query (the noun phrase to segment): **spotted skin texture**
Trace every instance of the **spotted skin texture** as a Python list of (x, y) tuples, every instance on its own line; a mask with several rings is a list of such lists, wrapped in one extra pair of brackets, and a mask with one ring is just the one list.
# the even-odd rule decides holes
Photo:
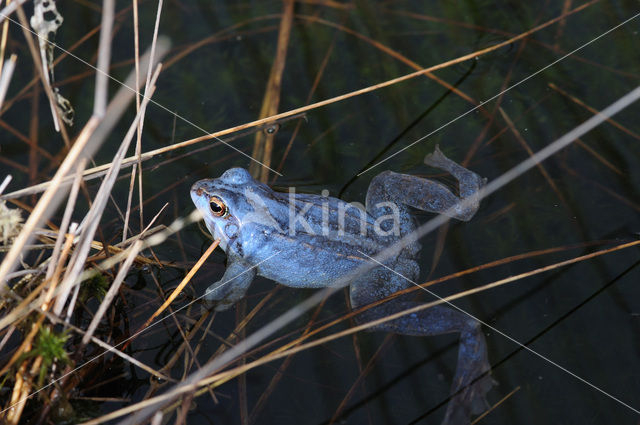
[[(460, 198), (438, 182), (414, 176), (385, 171), (372, 180), (367, 193), (365, 211), (339, 199), (326, 196), (277, 192), (255, 180), (242, 168), (230, 168), (220, 178), (199, 180), (191, 189), (192, 200), (203, 215), (206, 226), (227, 254), (227, 268), (222, 278), (207, 289), (205, 299), (210, 307), (218, 311), (227, 309), (243, 297), (255, 276), (260, 275), (287, 286), (303, 288), (330, 287), (360, 266), (371, 261), (366, 256), (373, 256), (417, 228), (410, 209), (449, 214), (453, 218), (464, 221), (470, 220), (479, 207), (478, 191), (485, 183), (484, 179), (450, 160), (437, 148), (425, 158), (425, 163), (448, 172), (458, 179)], [(442, 424), (468, 424), (472, 414), (479, 414), (488, 407), (484, 397), (492, 385), (485, 341), (478, 322), (460, 311), (440, 305), (378, 325), (371, 330), (418, 336), (460, 333), (460, 343), (457, 366), (452, 386), (452, 396)], [(420, 273), (418, 258), (420, 244), (416, 241), (405, 247), (393, 258), (352, 280), (349, 285), (352, 308), (360, 308), (413, 285)], [(402, 296), (362, 312), (356, 319), (360, 324), (420, 305)], [(461, 199), (465, 200), (465, 207), (456, 206)], [(218, 202), (224, 203), (221, 211)]]

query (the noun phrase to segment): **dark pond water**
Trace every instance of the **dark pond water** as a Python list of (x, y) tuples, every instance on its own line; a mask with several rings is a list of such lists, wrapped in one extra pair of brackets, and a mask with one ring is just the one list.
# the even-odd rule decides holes
[[(320, 193), (323, 189), (348, 201), (363, 201), (371, 179), (383, 170), (439, 177), (421, 162), (437, 143), (445, 153), (491, 181), (593, 115), (637, 86), (640, 79), (640, 16), (636, 1), (599, 1), (521, 40), (474, 59), (434, 72), (440, 81), (423, 76), (306, 112), (306, 116), (281, 123), (275, 138), (270, 164), (283, 175), (269, 174), (269, 181), (279, 188), (295, 186), (298, 192)], [(638, 423), (640, 405), (640, 270), (637, 246), (525, 278), (455, 301), (456, 305), (501, 332), (484, 327), (496, 386), (488, 395), (491, 405), (518, 390), (480, 422), (488, 424), (593, 423)], [(640, 228), (640, 104), (635, 104), (484, 200), (478, 214), (468, 223), (452, 222), (447, 229), (422, 238), (421, 282), (524, 253), (558, 248), (555, 252), (516, 260), (434, 286), (433, 291), (444, 296), (637, 239)], [(257, 367), (219, 387), (194, 399), (186, 421), (190, 424), (252, 423), (267, 424), (381, 424), (440, 423), (458, 353), (456, 335), (421, 338), (359, 332), (298, 353), (285, 363), (280, 360)], [(278, 110), (285, 111), (385, 81), (436, 64), (497, 44), (579, 7), (582, 2), (542, 2), (476, 1), (454, 2), (307, 2), (296, 4)], [(258, 119), (275, 53), (282, 9), (281, 2), (168, 1), (164, 4), (159, 32), (173, 42), (153, 100), (147, 111), (142, 144), (144, 152)], [(145, 161), (143, 171), (145, 224), (168, 202), (157, 223), (166, 224), (193, 211), (188, 188), (198, 179), (218, 176), (232, 166), (250, 167), (247, 157), (219, 143), (204, 142)], [(156, 256), (174, 267), (133, 269), (100, 336), (114, 343), (130, 336), (161, 303), (158, 286), (168, 295), (211, 241), (196, 224), (189, 226), (153, 250)], [(102, 357), (70, 396), (78, 417), (98, 416), (144, 399), (153, 384), (146, 372), (109, 355)], [(185, 343), (181, 333), (188, 334), (202, 315), (197, 303), (136, 338), (126, 352), (160, 370)], [(53, 128), (43, 92), (31, 89), (17, 99), (0, 119), (54, 156), (64, 144)], [(5, 125), (0, 131), (1, 176), (13, 174), (12, 191), (50, 178), (53, 172), (45, 155), (30, 156), (30, 147)], [(196, 356), (182, 354), (167, 372), (178, 380), (208, 361), (242, 318), (236, 308), (207, 319), (189, 341)], [(91, 115), (95, 72), (79, 61), (68, 56), (54, 68), (60, 90), (76, 109), (76, 125), (68, 131), (74, 136)], [(246, 326), (248, 335), (311, 295), (313, 291), (279, 287), (261, 277), (253, 283), (242, 310), (250, 311), (268, 296), (265, 304)], [(94, 2), (66, 2), (58, 6), (65, 20), (56, 37), (57, 44), (68, 49), (100, 23), (100, 5)], [(349, 312), (344, 292), (337, 292), (316, 315), (306, 314), (271, 337), (270, 345), (247, 356), (249, 362), (300, 335), (311, 320), (319, 324)], [(133, 30), (130, 3), (118, 1), (111, 74), (122, 81), (133, 67)], [(218, 250), (195, 276), (183, 296), (173, 303), (174, 311), (192, 300), (223, 275), (225, 256)], [(12, 100), (33, 76), (31, 59), (19, 29), (10, 30), (9, 50), (19, 52), (19, 63), (7, 97)], [(136, 111), (131, 107), (95, 158), (97, 165), (110, 161)], [(104, 239), (119, 242), (123, 222), (110, 202), (100, 227)], [(150, 44), (157, 4), (146, 0), (140, 4), (142, 50)], [(112, 195), (119, 208), (125, 210), (130, 170), (124, 169)], [(73, 51), (80, 58), (95, 64), (98, 36), (93, 36)], [(85, 328), (98, 304), (94, 298), (73, 320)], [(229, 142), (246, 155), (253, 153), (253, 133)], [(102, 402), (73, 399), (80, 396), (125, 399)], [(402, 152), (358, 177), (360, 172), (406, 147)], [(349, 321), (322, 333), (326, 335), (351, 327)], [(93, 179), (86, 188), (93, 195), (99, 184)], [(132, 231), (141, 228), (135, 210)], [(39, 119), (32, 123), (33, 108), (38, 107)], [(78, 221), (87, 207), (76, 209)], [(110, 82), (111, 94), (119, 83)], [(59, 224), (61, 212), (51, 220)], [(419, 214), (422, 223), (431, 216)]]

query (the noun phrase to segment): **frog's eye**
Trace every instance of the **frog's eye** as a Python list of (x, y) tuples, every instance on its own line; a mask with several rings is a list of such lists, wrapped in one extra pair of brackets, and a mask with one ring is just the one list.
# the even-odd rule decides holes
[(210, 208), (211, 211), (214, 216), (220, 217), (224, 216), (228, 213), (228, 209), (225, 203), (219, 198), (214, 196), (215, 197), (211, 197), (209, 202)]

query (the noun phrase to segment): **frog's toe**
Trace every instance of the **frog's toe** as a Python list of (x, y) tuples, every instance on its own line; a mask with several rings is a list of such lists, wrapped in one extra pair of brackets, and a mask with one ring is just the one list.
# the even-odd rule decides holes
[(486, 411), (491, 406), (486, 399), (486, 395), (496, 383), (488, 373), (473, 384), (470, 391), (470, 407), (472, 415), (477, 415)]
[(211, 307), (205, 302), (203, 302), (200, 307), (200, 315), (202, 316), (208, 314), (212, 312), (212, 307)]
[(424, 161), (425, 164), (432, 166), (436, 168), (442, 168), (442, 166), (450, 161), (442, 152), (439, 148), (439, 145), (436, 145), (433, 152), (425, 156)]
[(202, 306), (203, 312), (206, 311), (210, 311), (214, 310), (218, 303), (218, 301), (204, 297), (202, 300)]
[(202, 302), (203, 311), (212, 311), (219, 312), (227, 310), (234, 305), (234, 302), (226, 302), (222, 300), (209, 299), (205, 297)]
[(215, 306), (214, 311), (219, 312), (227, 310), (232, 307), (235, 303), (236, 302), (232, 302), (218, 301)]
[(441, 425), (468, 425), (472, 416), (475, 416), (485, 412), (490, 406), (486, 398), (486, 395), (496, 383), (488, 373), (483, 376), (479, 377), (476, 381), (461, 389), (454, 395), (448, 404), (445, 417)]
[(221, 299), (217, 297), (213, 296), (205, 296), (203, 299), (203, 305), (209, 310), (213, 310), (217, 312), (227, 310), (235, 303), (235, 301), (231, 301), (223, 298)]

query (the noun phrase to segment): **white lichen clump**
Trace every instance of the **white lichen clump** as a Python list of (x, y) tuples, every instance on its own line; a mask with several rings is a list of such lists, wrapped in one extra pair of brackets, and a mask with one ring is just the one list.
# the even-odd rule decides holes
[[(53, 40), (59, 27), (60, 27), (63, 21), (63, 16), (57, 11), (55, 0), (34, 0), (34, 13), (30, 20), (30, 24), (37, 34), (41, 53), (41, 58), (43, 63), (45, 78), (50, 86), (55, 80), (53, 67), (54, 55), (54, 45)], [(67, 125), (72, 126), (74, 117), (74, 110), (69, 101), (60, 94), (58, 87), (52, 87), (58, 108), (62, 119)], [(57, 125), (55, 130), (59, 131)], [(54, 116), (54, 121), (57, 121)]]
[(23, 220), (19, 209), (12, 209), (7, 207), (4, 201), (0, 201), (0, 242), (4, 245), (9, 244), (15, 236), (17, 236), (22, 228), (22, 222)]

